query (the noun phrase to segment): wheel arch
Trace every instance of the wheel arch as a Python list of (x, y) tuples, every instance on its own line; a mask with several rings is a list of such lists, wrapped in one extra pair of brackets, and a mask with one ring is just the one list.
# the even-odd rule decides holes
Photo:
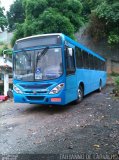
[(101, 77), (99, 82), (103, 83), (102, 82), (102, 80)]
[(103, 83), (103, 82), (101, 78), (100, 77), (99, 83), (102, 87)]

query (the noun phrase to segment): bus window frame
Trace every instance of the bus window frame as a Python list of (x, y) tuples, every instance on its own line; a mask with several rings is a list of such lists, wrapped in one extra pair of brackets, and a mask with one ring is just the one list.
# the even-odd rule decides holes
[[(54, 46), (49, 46), (49, 48), (61, 48), (62, 62), (62, 75), (59, 77), (54, 79), (46, 80), (40, 80), (40, 81), (40, 82), (45, 81), (51, 81), (61, 78), (65, 73), (65, 62), (64, 64), (65, 60), (63, 50), (63, 46), (62, 45), (56, 46), (52, 45)], [(26, 51), (34, 51), (34, 54), (36, 50), (42, 49), (45, 47), (43, 46), (36, 46), (38, 47), (29, 48), (25, 48)], [(17, 54), (21, 54), (19, 53), (23, 51), (21, 50), (14, 50), (13, 53), (13, 62), (14, 60), (13, 65), (13, 72), (14, 70), (14, 64), (16, 63), (14, 59), (16, 58), (14, 56)], [(29, 82), (38, 82), (39, 80), (36, 80), (35, 79), (32, 81), (26, 81)], [(14, 77), (13, 75), (14, 80), (19, 81), (19, 80), (14, 78)], [(22, 80), (22, 82), (27, 82), (23, 80)], [(34, 55), (34, 59), (35, 61), (35, 57)], [(35, 67), (35, 64), (34, 65)], [(35, 77), (35, 74), (34, 75)]]
[[(67, 75), (71, 75), (75, 74), (76, 70), (76, 63), (75, 59), (76, 61), (75, 56), (75, 48), (67, 46), (66, 44), (65, 46), (65, 50), (64, 48), (65, 56), (65, 63), (66, 75), (69, 76)], [(73, 52), (72, 51), (73, 57), (74, 69), (72, 69), (72, 70), (68, 72), (67, 69), (67, 60), (66, 62), (67, 56), (68, 48), (71, 48)]]

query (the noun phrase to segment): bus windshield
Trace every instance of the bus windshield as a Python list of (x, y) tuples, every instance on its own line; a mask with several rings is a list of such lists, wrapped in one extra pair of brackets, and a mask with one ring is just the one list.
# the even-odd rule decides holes
[(29, 50), (22, 50), (22, 52), (15, 53), (14, 56), (14, 79), (26, 81), (34, 81), (45, 80), (49, 80), (57, 78), (61, 76), (63, 72), (62, 65), (62, 57), (61, 48), (49, 48), (48, 47), (41, 49), (33, 50), (27, 51)]

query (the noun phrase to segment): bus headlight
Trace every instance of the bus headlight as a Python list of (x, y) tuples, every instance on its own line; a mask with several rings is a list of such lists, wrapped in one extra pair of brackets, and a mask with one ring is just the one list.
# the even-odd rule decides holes
[(51, 90), (49, 94), (56, 94), (60, 92), (64, 87), (64, 83), (62, 83), (58, 85)]
[(20, 94), (24, 93), (15, 85), (13, 85), (13, 89), (16, 93)]

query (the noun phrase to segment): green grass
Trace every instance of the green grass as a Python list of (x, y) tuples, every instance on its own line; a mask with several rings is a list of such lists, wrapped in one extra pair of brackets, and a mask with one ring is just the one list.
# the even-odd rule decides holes
[(115, 87), (114, 92), (116, 97), (119, 97), (119, 76), (115, 78)]
[(112, 72), (110, 75), (110, 76), (117, 77), (119, 76), (119, 73)]

